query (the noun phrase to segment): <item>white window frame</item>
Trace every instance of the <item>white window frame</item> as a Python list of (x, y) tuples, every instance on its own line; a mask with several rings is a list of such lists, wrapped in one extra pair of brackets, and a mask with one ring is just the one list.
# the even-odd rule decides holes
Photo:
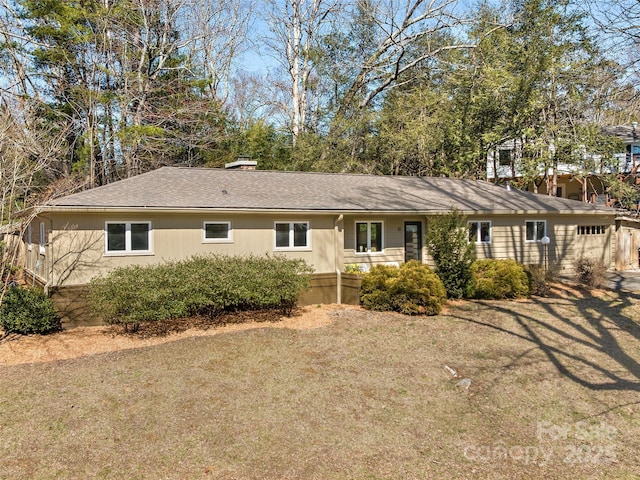
[[(545, 220), (526, 220), (525, 223), (525, 241), (529, 243), (540, 243), (543, 237), (547, 236), (547, 221)], [(532, 223), (536, 224), (539, 223), (543, 223), (544, 225), (544, 232), (542, 238), (527, 239), (527, 225), (528, 223)], [(537, 229), (535, 225), (534, 226), (534, 234), (537, 233)]]
[[(121, 256), (144, 255), (149, 255), (153, 254), (153, 227), (151, 221), (139, 220), (130, 220), (126, 221), (106, 221), (104, 228), (104, 246), (105, 256)], [(148, 224), (148, 250), (131, 250), (131, 224)], [(120, 225), (125, 224), (125, 250), (108, 250), (108, 225)]]
[[(204, 221), (202, 229), (202, 243), (233, 243), (233, 233), (231, 223), (230, 221)], [(206, 229), (207, 225), (227, 225), (227, 238), (206, 238)]]
[[(384, 254), (385, 246), (384, 221), (380, 220), (358, 220), (354, 222), (354, 233), (355, 231), (354, 240), (354, 249), (356, 255), (373, 255)], [(380, 224), (380, 231), (381, 239), (380, 243), (381, 247), (379, 251), (371, 251), (371, 224)], [(367, 251), (358, 251), (358, 224), (367, 224)]]
[[(274, 251), (311, 251), (311, 231), (310, 222), (305, 220), (288, 221), (282, 220), (284, 221), (274, 221), (273, 234), (273, 239)], [(289, 225), (289, 239), (288, 246), (283, 246), (281, 247), (277, 246), (277, 225), (283, 225), (281, 224)], [(306, 246), (294, 246), (295, 226), (297, 224), (302, 224), (306, 225)]]
[[(476, 239), (474, 240), (469, 241), (476, 244), (492, 244), (492, 222), (487, 220), (474, 220), (472, 221), (468, 221), (468, 227), (470, 233), (471, 224), (477, 224)], [(481, 228), (482, 224), (488, 224), (489, 228), (489, 239), (484, 241), (481, 240)]]

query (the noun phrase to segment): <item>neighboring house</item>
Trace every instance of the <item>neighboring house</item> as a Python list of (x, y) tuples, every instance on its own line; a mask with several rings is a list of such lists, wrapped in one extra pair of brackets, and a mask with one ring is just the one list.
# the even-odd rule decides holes
[[(305, 259), (315, 269), (311, 288), (301, 303), (355, 302), (353, 295), (345, 294), (345, 265), (397, 264), (413, 259), (431, 263), (423, 240), (431, 217), (456, 209), (468, 217), (470, 235), (479, 258), (512, 258), (524, 264), (556, 263), (563, 269), (570, 269), (575, 258), (586, 255), (600, 258), (613, 268), (615, 256), (615, 210), (604, 207), (509, 189), (483, 181), (442, 178), (384, 176), (164, 167), (132, 178), (51, 201), (40, 208), (24, 238), (26, 271), (62, 302), (73, 290), (80, 297), (86, 284), (94, 277), (117, 267), (148, 264), (186, 258), (196, 254), (278, 254)], [(541, 240), (546, 236), (551, 240), (546, 247)]]
[[(614, 155), (613, 161), (604, 162), (596, 155), (592, 155), (585, 151), (577, 153), (583, 160), (577, 164), (559, 162), (555, 171), (557, 182), (557, 197), (566, 198), (594, 203), (598, 200), (602, 203), (606, 203), (606, 188), (603, 182), (603, 176), (611, 174), (618, 174), (627, 177), (631, 176), (634, 182), (640, 166), (640, 127), (634, 123), (630, 125), (613, 126), (603, 129), (603, 133), (619, 139), (624, 146), (624, 151)], [(505, 142), (489, 152), (487, 158), (487, 180), (497, 183), (504, 183), (508, 181), (521, 180), (526, 176), (522, 159), (522, 141), (517, 139)], [(543, 170), (535, 172), (539, 177), (529, 184), (528, 190), (543, 194), (548, 194), (549, 190), (544, 178), (552, 178), (555, 169), (549, 168), (547, 172)]]

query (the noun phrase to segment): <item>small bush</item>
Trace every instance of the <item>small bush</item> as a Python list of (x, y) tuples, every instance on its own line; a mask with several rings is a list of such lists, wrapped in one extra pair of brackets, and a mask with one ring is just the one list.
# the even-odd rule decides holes
[(478, 260), (473, 263), (471, 268), (472, 276), (469, 293), (471, 297), (482, 299), (500, 299), (515, 298), (525, 296), (529, 294), (529, 280), (523, 266), (515, 261), (510, 259), (504, 260), (486, 259), (484, 260)]
[(62, 329), (59, 317), (50, 298), (37, 288), (25, 288), (16, 286), (6, 289), (0, 308), (0, 324), (6, 333), (31, 334), (46, 334), (58, 331)]
[(363, 277), (361, 289), (361, 303), (366, 309), (381, 311), (395, 311), (410, 315), (418, 314), (435, 315), (441, 311), (446, 301), (446, 292), (441, 280), (428, 266), (415, 261), (410, 261), (398, 267), (386, 266), (375, 266)]
[(107, 323), (135, 327), (141, 322), (160, 321), (196, 315), (206, 315), (213, 317), (222, 312), (231, 311), (269, 309), (279, 309), (286, 314), (290, 314), (300, 294), (308, 287), (312, 270), (304, 261), (277, 256), (259, 257), (255, 256), (239, 257), (212, 255), (192, 257), (188, 260), (149, 266), (134, 266), (116, 269), (105, 276), (94, 279), (89, 284), (89, 297), (93, 311)]
[(532, 264), (525, 266), (525, 273), (527, 274), (529, 283), (529, 290), (531, 295), (545, 296), (549, 295), (550, 289), (547, 276), (544, 267), (539, 265)]
[(607, 268), (604, 262), (600, 259), (589, 257), (581, 257), (575, 260), (574, 265), (576, 276), (576, 280), (578, 284), (591, 288), (598, 288), (605, 285)]
[(345, 264), (344, 269), (345, 273), (357, 274), (361, 274), (364, 273), (361, 268), (360, 264)]

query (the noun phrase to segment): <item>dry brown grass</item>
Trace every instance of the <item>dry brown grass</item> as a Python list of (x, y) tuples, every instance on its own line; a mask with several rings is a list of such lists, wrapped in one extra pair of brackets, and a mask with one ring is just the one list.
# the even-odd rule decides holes
[[(228, 332), (196, 336), (184, 331), (176, 341), (58, 361), (4, 366), (0, 378), (0, 478), (212, 478), (221, 479), (394, 478), (637, 478), (640, 467), (640, 297), (603, 291), (590, 295), (562, 286), (550, 297), (514, 302), (455, 302), (444, 315), (427, 318), (368, 312), (358, 309), (321, 309), (330, 321), (316, 328), (274, 328), (264, 324)], [(455, 386), (461, 378), (471, 379), (470, 387)], [(458, 372), (454, 378), (446, 366)]]

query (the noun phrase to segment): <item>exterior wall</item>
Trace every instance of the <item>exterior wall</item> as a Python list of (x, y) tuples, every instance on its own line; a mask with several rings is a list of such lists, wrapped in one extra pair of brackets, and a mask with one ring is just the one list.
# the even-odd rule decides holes
[[(338, 302), (338, 288), (342, 303), (358, 303), (360, 275), (336, 274), (336, 267), (342, 270), (345, 263), (372, 265), (391, 262), (401, 264), (404, 260), (404, 221), (421, 222), (423, 237), (427, 230), (429, 217), (417, 215), (344, 215), (277, 215), (237, 214), (233, 216), (190, 214), (113, 215), (103, 216), (84, 214), (39, 216), (33, 223), (31, 244), (26, 243), (23, 249), (27, 266), (42, 285), (46, 284), (63, 318), (65, 326), (86, 325), (97, 321), (89, 316), (85, 305), (83, 285), (96, 275), (116, 267), (134, 264), (142, 265), (187, 258), (195, 254), (274, 254), (274, 221), (309, 221), (311, 234), (311, 248), (297, 251), (277, 252), (305, 260), (315, 268), (310, 291), (303, 294), (299, 303), (303, 305)], [(579, 215), (488, 215), (468, 216), (468, 221), (491, 221), (491, 243), (476, 245), (477, 258), (513, 259), (524, 264), (543, 264), (546, 260), (549, 264), (557, 263), (561, 270), (571, 270), (576, 257), (583, 255), (600, 257), (611, 267), (616, 257), (616, 244), (628, 236), (633, 245), (626, 250), (633, 253), (640, 244), (640, 230), (626, 226), (619, 227), (617, 234), (613, 216)], [(152, 254), (110, 256), (105, 254), (105, 221), (152, 221)], [(356, 253), (355, 223), (359, 221), (383, 221), (383, 248), (382, 252)], [(203, 221), (231, 221), (232, 241), (228, 243), (203, 243)], [(526, 242), (524, 222), (528, 221), (547, 221), (547, 236), (552, 240), (546, 248), (539, 242)], [(595, 227), (595, 233), (579, 235), (580, 227)], [(434, 265), (423, 244), (422, 254), (423, 262)], [(44, 245), (40, 245), (40, 225), (45, 222)], [(636, 257), (625, 260), (629, 264), (638, 261)]]
[[(580, 215), (473, 215), (466, 217), (470, 221), (491, 221), (491, 243), (476, 245), (477, 258), (513, 259), (523, 264), (544, 264), (545, 258), (549, 265), (555, 264), (562, 270), (572, 270), (575, 257), (588, 256), (601, 258), (609, 267), (613, 267), (615, 246), (614, 223), (614, 216)], [(369, 266), (388, 263), (404, 263), (404, 221), (422, 221), (423, 236), (428, 225), (428, 217), (412, 216), (347, 216), (344, 222), (344, 263)], [(384, 248), (382, 252), (368, 253), (359, 253), (355, 251), (355, 224), (359, 221), (382, 221), (384, 233)], [(526, 241), (525, 221), (546, 221), (547, 233), (551, 243), (546, 247), (540, 242)], [(578, 226), (604, 226), (602, 233), (578, 235)], [(423, 244), (422, 254), (423, 262), (433, 266), (433, 262)]]
[[(614, 227), (613, 216), (547, 215), (549, 216), (511, 215), (510, 216), (478, 217), (471, 220), (487, 220), (492, 222), (492, 240), (490, 244), (476, 244), (477, 258), (513, 259), (523, 264), (544, 264), (545, 258), (549, 265), (556, 264), (560, 270), (572, 270), (574, 260), (581, 256), (600, 257), (608, 266), (613, 267), (614, 235)], [(550, 243), (546, 248), (541, 242), (526, 242), (525, 221), (546, 221), (547, 235), (550, 239)], [(604, 233), (596, 235), (578, 235), (578, 229), (579, 225), (590, 226), (606, 226)]]
[[(36, 273), (52, 286), (82, 285), (98, 274), (105, 273), (113, 268), (131, 265), (146, 265), (167, 261), (184, 259), (196, 254), (216, 254), (243, 255), (252, 253), (257, 255), (277, 253), (294, 258), (301, 258), (311, 265), (316, 273), (335, 273), (337, 236), (342, 233), (336, 227), (337, 216), (328, 215), (308, 216), (296, 214), (289, 215), (245, 214), (224, 215), (216, 214), (153, 214), (107, 214), (101, 215), (89, 214), (51, 215), (45, 218), (47, 224), (48, 242)], [(105, 253), (105, 225), (106, 221), (150, 221), (152, 225), (152, 254), (129, 254), (117, 255)], [(296, 250), (276, 250), (274, 227), (275, 221), (308, 221), (310, 226), (310, 247)], [(232, 241), (223, 243), (203, 243), (203, 225), (205, 221), (231, 221)], [(35, 262), (31, 260), (30, 269), (35, 267)]]
[[(410, 216), (390, 215), (377, 215), (373, 216), (367, 215), (349, 215), (344, 217), (344, 264), (367, 265), (371, 266), (378, 264), (395, 263), (399, 264), (404, 262), (404, 221), (421, 221), (423, 237), (426, 231), (426, 217), (419, 215)], [(356, 223), (365, 221), (372, 222), (383, 221), (383, 252), (362, 253), (356, 252)], [(426, 247), (422, 247), (422, 258), (425, 259), (427, 255)]]

